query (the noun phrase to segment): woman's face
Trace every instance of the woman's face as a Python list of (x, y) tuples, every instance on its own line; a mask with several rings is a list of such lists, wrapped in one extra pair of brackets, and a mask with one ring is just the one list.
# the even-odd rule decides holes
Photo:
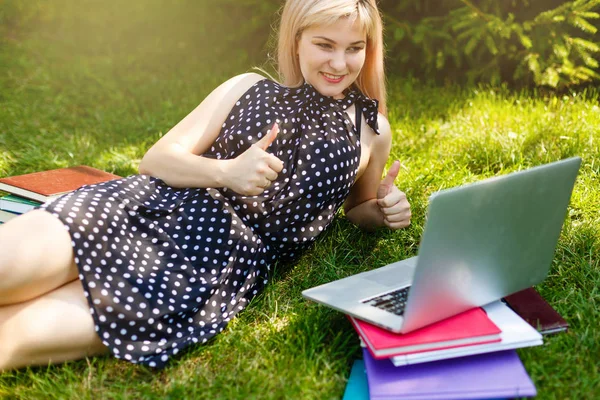
[(304, 30), (298, 42), (298, 53), (300, 68), (304, 79), (323, 95), (338, 98), (344, 98), (342, 92), (356, 80), (364, 64), (366, 43), (366, 33), (360, 29), (359, 24), (346, 18), (341, 18), (336, 23), (329, 25), (315, 25)]

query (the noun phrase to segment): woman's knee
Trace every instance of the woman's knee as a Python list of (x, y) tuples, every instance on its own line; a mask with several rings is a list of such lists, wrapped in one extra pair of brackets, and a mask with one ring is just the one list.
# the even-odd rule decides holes
[(0, 287), (11, 287), (18, 282), (60, 274), (71, 273), (73, 261), (73, 253), (70, 236), (60, 221), (49, 213), (41, 210), (35, 210), (11, 220), (0, 228)]
[(15, 271), (15, 260), (19, 257), (15, 254), (16, 252), (11, 248), (12, 242), (10, 238), (10, 227), (12, 226), (7, 224), (0, 226), (0, 288), (9, 280), (11, 275), (11, 271)]
[(3, 363), (8, 366), (29, 365), (40, 363), (57, 362), (84, 357), (88, 355), (101, 354), (107, 350), (102, 344), (95, 331), (94, 323), (89, 311), (89, 307), (85, 298), (80, 281), (74, 281), (66, 285), (34, 300), (0, 308), (0, 353), (5, 353), (0, 358), (0, 371)]

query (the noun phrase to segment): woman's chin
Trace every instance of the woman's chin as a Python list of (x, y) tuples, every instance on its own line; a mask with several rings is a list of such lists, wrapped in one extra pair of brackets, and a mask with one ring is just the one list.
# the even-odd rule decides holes
[(339, 98), (343, 98), (343, 92), (347, 87), (347, 85), (343, 85), (343, 80), (341, 83), (335, 84), (326, 83), (326, 84), (317, 85), (315, 88), (318, 92), (325, 96), (330, 97)]

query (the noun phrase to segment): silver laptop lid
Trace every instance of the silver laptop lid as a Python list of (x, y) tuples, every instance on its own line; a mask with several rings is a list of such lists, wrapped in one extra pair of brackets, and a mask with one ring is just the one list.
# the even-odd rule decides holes
[(578, 156), (564, 160), (442, 191), (431, 196), (429, 205), (427, 222), (419, 249), (417, 266), (404, 317), (402, 332), (408, 332), (476, 306), (480, 306), (541, 282), (546, 276), (550, 267), (581, 161)]

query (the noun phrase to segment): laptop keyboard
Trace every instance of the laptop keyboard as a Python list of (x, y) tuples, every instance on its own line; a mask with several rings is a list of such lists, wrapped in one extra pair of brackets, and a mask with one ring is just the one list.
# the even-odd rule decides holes
[(393, 291), (385, 293), (379, 296), (366, 300), (362, 301), (362, 303), (370, 305), (392, 313), (401, 316), (404, 314), (404, 310), (406, 305), (406, 301), (408, 297), (410, 286)]

